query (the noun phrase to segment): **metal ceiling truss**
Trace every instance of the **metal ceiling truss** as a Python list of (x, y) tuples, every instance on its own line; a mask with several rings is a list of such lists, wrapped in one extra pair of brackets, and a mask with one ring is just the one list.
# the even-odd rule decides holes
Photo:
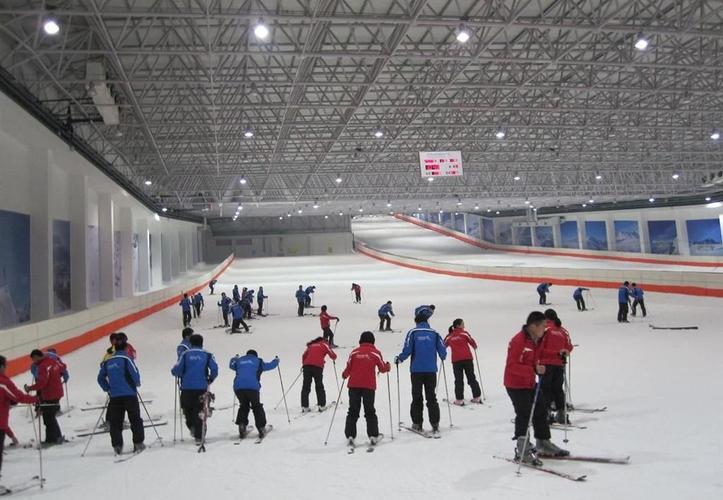
[[(90, 146), (148, 204), (167, 207), (170, 213), (213, 217), (233, 215), (233, 207), (240, 204), (256, 216), (283, 215), (298, 208), (338, 211), (387, 211), (387, 200), (403, 206), (455, 207), (459, 198), (466, 205), (521, 208), (526, 197), (540, 207), (576, 203), (593, 197), (600, 202), (703, 195), (702, 177), (723, 168), (723, 140), (711, 141), (712, 131), (723, 127), (723, 3), (711, 0), (0, 0), (0, 64), (14, 82), (42, 103), (42, 109), (64, 127), (64, 134)], [(104, 125), (88, 92), (86, 62), (102, 61), (120, 112), (120, 126)], [(427, 182), (419, 177), (418, 150), (462, 150), (465, 177)], [(44, 34), (41, 23), (51, 15), (58, 20), (62, 30), (56, 37)], [(254, 37), (254, 26), (261, 21), (270, 27), (267, 41)], [(641, 34), (651, 42), (647, 51), (637, 51), (633, 44)], [(461, 28), (472, 35), (466, 44), (455, 40)]]

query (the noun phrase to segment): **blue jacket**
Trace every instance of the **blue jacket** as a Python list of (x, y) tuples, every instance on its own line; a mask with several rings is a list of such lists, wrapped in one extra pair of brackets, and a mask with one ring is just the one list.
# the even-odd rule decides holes
[(270, 362), (266, 363), (262, 359), (252, 355), (246, 355), (241, 357), (235, 357), (230, 360), (229, 368), (235, 371), (234, 386), (233, 384), (234, 391), (241, 390), (252, 390), (259, 391), (261, 387), (260, 378), (262, 372), (272, 370), (278, 366), (279, 362), (278, 357)]
[(305, 289), (305, 293), (307, 296), (311, 296), (315, 291), (316, 286), (310, 286)]
[(644, 292), (641, 288), (637, 287), (634, 287), (632, 291), (632, 297), (637, 300), (640, 300), (644, 298)]
[(206, 390), (209, 384), (213, 382), (218, 375), (218, 366), (213, 355), (197, 347), (193, 347), (181, 355), (171, 372), (174, 376), (181, 379), (181, 390)]
[(388, 314), (394, 317), (394, 313), (391, 305), (385, 303), (379, 308), (378, 313), (379, 316), (384, 316)]
[(184, 312), (190, 312), (191, 310), (191, 303), (190, 299), (187, 298), (183, 298), (179, 303), (179, 304)]
[(239, 300), (240, 300), (240, 295), (239, 290), (237, 285), (235, 285), (232, 291), (234, 301)]
[(410, 371), (413, 373), (437, 373), (437, 355), (443, 360), (446, 358), (447, 352), (441, 336), (425, 322), (421, 322), (407, 333), (402, 352), (398, 356), (402, 362), (411, 356), (411, 362)]
[(307, 296), (306, 292), (302, 290), (297, 290), (297, 293), (296, 291), (295, 296), (298, 302), (304, 302)]
[(253, 303), (255, 291), (253, 290), (248, 290), (245, 296), (245, 297), (251, 305)]
[(539, 293), (548, 293), (549, 291), (549, 285), (548, 287), (547, 283), (543, 283), (539, 285), (538, 284), (537, 291)]
[(137, 389), (141, 384), (139, 371), (133, 360), (128, 356), (126, 351), (116, 351), (113, 355), (101, 364), (97, 379), (100, 386), (105, 392), (108, 392), (111, 398), (133, 396), (137, 395)]
[(204, 301), (202, 295), (199, 293), (195, 295), (193, 301), (194, 305), (200, 305), (204, 303)]
[(576, 288), (573, 294), (573, 298), (576, 299), (581, 298), (583, 295), (583, 288)]
[(240, 303), (237, 303), (232, 306), (231, 307), (231, 311), (233, 319), (242, 319), (243, 315), (242, 306)]
[[(37, 380), (37, 365), (34, 363), (32, 363), (30, 368), (31, 374), (34, 380)], [(69, 373), (66, 367), (61, 375), (64, 384), (69, 380)], [(60, 357), (55, 353), (51, 351), (46, 351), (47, 355), (54, 359), (60, 359)]]
[(182, 341), (177, 347), (177, 358), (180, 358), (185, 352), (191, 348), (189, 339), (185, 337)]
[(227, 297), (220, 299), (222, 300), (218, 302), (218, 306), (222, 307), (222, 311), (227, 313), (230, 309), (232, 302), (230, 298), (226, 296)]
[(628, 303), (630, 295), (630, 293), (629, 289), (625, 286), (621, 286), (619, 289), (618, 294), (618, 303), (621, 304)]
[(257, 300), (260, 304), (261, 303), (269, 296), (264, 295), (263, 287), (260, 287), (257, 293)]

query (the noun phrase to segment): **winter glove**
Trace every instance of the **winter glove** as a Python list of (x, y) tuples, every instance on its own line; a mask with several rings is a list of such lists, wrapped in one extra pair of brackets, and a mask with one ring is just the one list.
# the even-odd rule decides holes
[(399, 358), (399, 356), (395, 356), (394, 361), (395, 365), (397, 365), (402, 361)]
[(25, 392), (28, 393), (30, 392), (29, 386), (28, 384), (24, 384), (23, 389), (24, 387)]
[(391, 366), (389, 362), (386, 362), (386, 367), (387, 371), (390, 371), (391, 370)]

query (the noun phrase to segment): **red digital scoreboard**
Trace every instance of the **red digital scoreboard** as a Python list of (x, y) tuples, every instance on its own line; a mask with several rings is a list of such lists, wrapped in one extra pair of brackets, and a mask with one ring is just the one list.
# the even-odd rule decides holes
[(462, 176), (463, 172), (461, 151), (444, 151), (438, 152), (434, 152), (419, 152), (420, 164), (420, 171), (423, 178), (435, 177), (458, 176)]

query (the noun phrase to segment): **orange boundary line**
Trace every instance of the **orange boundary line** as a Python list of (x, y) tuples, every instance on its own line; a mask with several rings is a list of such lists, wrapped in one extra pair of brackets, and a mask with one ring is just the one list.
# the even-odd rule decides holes
[(548, 251), (529, 249), (506, 248), (498, 245), (486, 244), (457, 232), (433, 223), (424, 222), (412, 217), (401, 214), (395, 214), (394, 217), (400, 220), (417, 225), (424, 228), (458, 240), (483, 249), (492, 249), (512, 253), (535, 254), (550, 256), (561, 256), (585, 259), (600, 260), (608, 260), (641, 263), (668, 265), (679, 265), (693, 267), (708, 267), (712, 268), (723, 267), (723, 263), (709, 262), (703, 262), (680, 260), (662, 260), (653, 258), (617, 256), (588, 254), (580, 254), (556, 250)]
[[(151, 315), (178, 302), (178, 297), (170, 298), (138, 311), (106, 323), (68, 339), (42, 347), (42, 349), (55, 348), (60, 356), (67, 354), (98, 340), (124, 327)], [(26, 355), (8, 361), (6, 373), (10, 378), (29, 370), (31, 363), (30, 356)], [(207, 287), (211, 280), (216, 279), (225, 272), (235, 259), (234, 255), (226, 265), (209, 280), (197, 287), (187, 290), (188, 293), (194, 293)]]

